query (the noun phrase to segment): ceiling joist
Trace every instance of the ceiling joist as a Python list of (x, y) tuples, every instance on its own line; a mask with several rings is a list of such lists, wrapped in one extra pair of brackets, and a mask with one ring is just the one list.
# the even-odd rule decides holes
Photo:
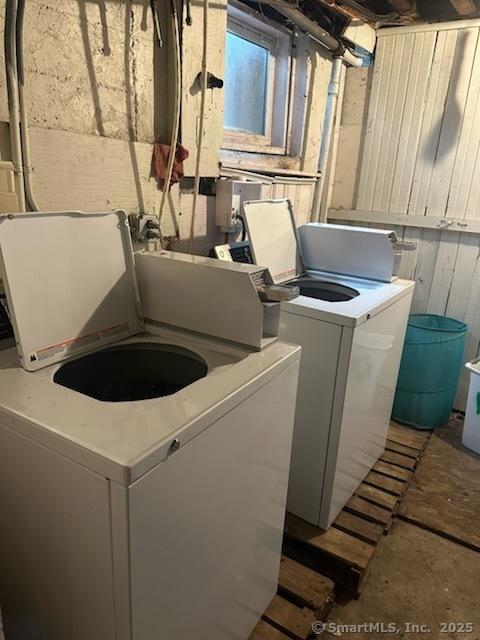
[(477, 14), (478, 10), (477, 6), (473, 0), (450, 0), (450, 2), (455, 9), (459, 16), (464, 17), (469, 17), (473, 16)]
[(401, 14), (407, 14), (411, 13), (415, 11), (414, 0), (388, 0), (390, 6)]

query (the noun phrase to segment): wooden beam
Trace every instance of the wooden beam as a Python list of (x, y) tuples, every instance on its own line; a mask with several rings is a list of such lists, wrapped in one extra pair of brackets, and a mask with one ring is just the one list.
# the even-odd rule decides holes
[(398, 226), (432, 229), (449, 232), (457, 232), (469, 234), (480, 234), (480, 218), (461, 218), (415, 215), (396, 213), (391, 213), (337, 209), (330, 208), (328, 214), (328, 219), (331, 220), (345, 221), (355, 225), (355, 222), (360, 222), (376, 224)]
[(401, 14), (406, 14), (414, 12), (415, 9), (413, 0), (388, 0), (389, 4), (397, 11)]
[(450, 0), (450, 2), (460, 17), (467, 17), (475, 15), (478, 13), (478, 8), (476, 4), (473, 0)]

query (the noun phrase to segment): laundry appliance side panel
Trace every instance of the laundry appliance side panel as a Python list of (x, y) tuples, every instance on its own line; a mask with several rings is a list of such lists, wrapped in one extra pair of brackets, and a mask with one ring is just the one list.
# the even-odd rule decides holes
[(129, 505), (133, 640), (157, 640), (161, 638), (180, 640), (227, 640), (231, 638), (247, 638), (276, 592), (281, 553), (296, 393), (299, 366), (297, 361), (261, 387), (249, 397), (175, 452), (129, 488)]
[(354, 329), (345, 392), (337, 452), (329, 451), (332, 456), (331, 465), (334, 475), (331, 493), (324, 492), (319, 524), (323, 528), (329, 527), (384, 450), (390, 421), (413, 290)]
[(109, 484), (108, 480), (5, 426), (8, 419), (6, 415), (0, 424), (0, 601), (3, 613), (6, 637), (10, 640), (116, 640), (114, 603), (112, 592), (112, 567)]
[(335, 387), (342, 331), (342, 326), (283, 311), (280, 320), (280, 333), (282, 339), (302, 346), (302, 355), (296, 413), (287, 507), (290, 512), (314, 524), (318, 522), (320, 506), (330, 434)]

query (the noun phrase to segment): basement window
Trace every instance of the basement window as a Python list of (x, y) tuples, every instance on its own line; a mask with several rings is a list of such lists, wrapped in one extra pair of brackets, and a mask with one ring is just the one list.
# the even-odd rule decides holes
[(224, 135), (223, 148), (236, 150), (267, 153), (286, 153), (287, 124), (290, 84), (292, 35), (287, 31), (257, 17), (250, 12), (229, 3), (225, 55), (225, 80)]

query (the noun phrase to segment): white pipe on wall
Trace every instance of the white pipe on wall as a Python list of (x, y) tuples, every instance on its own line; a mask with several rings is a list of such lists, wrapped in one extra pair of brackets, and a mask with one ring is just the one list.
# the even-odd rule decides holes
[(9, 119), (9, 127), (12, 161), (14, 166), (15, 186), (20, 211), (26, 211), (25, 190), (23, 168), (23, 160), (21, 142), (18, 87), (17, 68), (16, 39), (16, 25), (18, 6), (17, 0), (7, 0), (5, 16), (5, 54)]
[(321, 205), (325, 182), (325, 175), (328, 159), (339, 92), (341, 74), (343, 62), (341, 56), (333, 59), (333, 63), (328, 91), (327, 103), (326, 108), (319, 159), (318, 168), (319, 175), (315, 187), (312, 211), (311, 217), (311, 221), (315, 222), (319, 220)]
[(25, 96), (25, 75), (24, 52), (24, 19), (26, 0), (18, 0), (18, 4), (16, 26), (16, 44), (17, 62), (18, 94), (21, 120), (20, 129), (21, 142), (23, 157), (23, 176), (27, 201), (32, 211), (39, 211), (40, 207), (38, 205), (34, 191), (33, 180), (33, 168), (31, 164), (31, 158), (30, 143), (28, 127), (28, 113)]

